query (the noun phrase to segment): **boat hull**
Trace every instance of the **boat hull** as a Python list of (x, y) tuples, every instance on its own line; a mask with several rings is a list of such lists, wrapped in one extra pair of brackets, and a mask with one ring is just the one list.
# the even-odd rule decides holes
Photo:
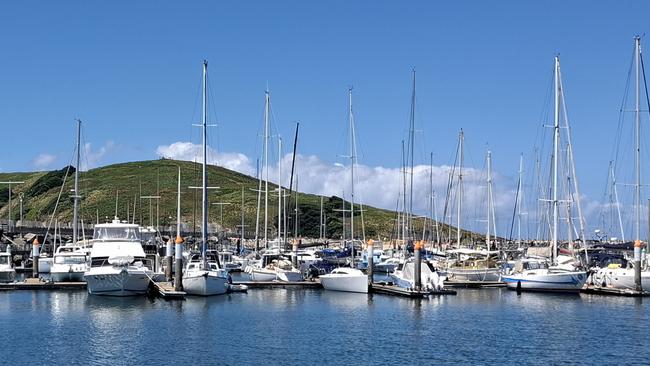
[[(636, 288), (634, 280), (634, 268), (602, 268), (594, 274), (595, 280), (595, 284), (601, 286), (619, 289), (630, 289), (632, 290)], [(644, 291), (650, 290), (650, 271), (641, 271), (641, 284)]]
[(447, 277), (449, 281), (458, 281), (481, 282), (496, 282), (500, 280), (500, 274), (501, 270), (498, 268), (472, 269), (455, 268), (448, 268), (446, 272)]
[(142, 295), (146, 293), (150, 282), (150, 271), (140, 268), (102, 267), (96, 267), (84, 273), (83, 277), (87, 284), (88, 293), (95, 295), (112, 296), (129, 296)]
[(206, 296), (225, 294), (228, 290), (229, 286), (227, 277), (223, 277), (212, 271), (200, 271), (184, 275), (182, 282), (184, 291), (189, 295)]
[(523, 291), (559, 292), (569, 292), (578, 293), (584, 285), (587, 279), (587, 272), (561, 272), (557, 273), (551, 272), (535, 274), (518, 273), (511, 275), (505, 275), (501, 277), (501, 281), (506, 283), (507, 289), (516, 290), (518, 287)]
[(325, 290), (349, 292), (364, 293), (368, 293), (368, 275), (346, 275), (328, 274), (320, 276), (321, 284)]
[(300, 271), (294, 270), (290, 270), (292, 271), (278, 271), (277, 276), (278, 280), (285, 282), (298, 282), (303, 280), (302, 275)]
[(14, 282), (15, 280), (16, 271), (12, 268), (8, 269), (4, 269), (0, 270), (0, 283), (5, 283)]
[(254, 268), (248, 271), (250, 275), (252, 281), (259, 282), (276, 281), (274, 280), (278, 279), (278, 274), (274, 271), (262, 269)]
[(57, 282), (84, 282), (84, 272), (77, 272), (73, 271), (61, 272), (51, 271), (51, 276), (52, 281)]

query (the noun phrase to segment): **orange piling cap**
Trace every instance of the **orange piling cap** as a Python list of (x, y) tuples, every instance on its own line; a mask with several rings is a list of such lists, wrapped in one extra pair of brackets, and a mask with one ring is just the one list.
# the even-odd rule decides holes
[(642, 244), (640, 240), (636, 240), (634, 244), (634, 247), (640, 247), (638, 248), (642, 247)]
[(424, 247), (423, 242), (424, 241), (416, 241), (414, 245), (415, 249), (416, 250), (420, 250)]
[(184, 242), (183, 238), (179, 235), (178, 234), (175, 240), (175, 243), (178, 244), (182, 244)]
[(37, 236), (36, 238), (35, 236), (34, 242), (33, 240), (33, 245), (39, 245), (40, 243)]

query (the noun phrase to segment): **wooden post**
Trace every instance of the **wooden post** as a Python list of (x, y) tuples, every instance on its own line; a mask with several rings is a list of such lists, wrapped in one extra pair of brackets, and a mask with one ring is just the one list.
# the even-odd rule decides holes
[(421, 254), (420, 252), (423, 246), (423, 242), (419, 241), (416, 241), (414, 247), (414, 284), (415, 290), (420, 291), (421, 289)]
[(176, 237), (175, 246), (175, 261), (176, 259), (175, 268), (175, 275), (174, 280), (175, 278), (174, 287), (175, 291), (182, 291), (182, 281), (183, 259), (182, 255), (183, 249), (183, 240), (180, 235)]
[(40, 255), (40, 244), (38, 240), (38, 237), (36, 237), (33, 242), (32, 246), (33, 266), (33, 278), (38, 278), (39, 276), (39, 263), (38, 263)]
[(369, 291), (371, 290), (373, 281), (374, 253), (374, 242), (371, 238), (367, 243), (367, 259), (368, 265), (367, 269), (368, 281)]

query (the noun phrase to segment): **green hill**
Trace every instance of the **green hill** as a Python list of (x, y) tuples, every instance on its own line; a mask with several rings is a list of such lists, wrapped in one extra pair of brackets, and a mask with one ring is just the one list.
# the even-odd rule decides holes
[[(161, 226), (176, 225), (176, 211), (177, 169), (181, 167), (182, 221), (191, 229), (200, 227), (200, 191), (188, 187), (200, 185), (200, 164), (190, 162), (161, 159), (157, 160), (114, 164), (80, 173), (80, 193), (82, 197), (79, 214), (85, 223), (95, 223), (98, 217), (102, 222), (115, 215), (117, 204), (117, 215), (122, 219), (132, 219), (135, 201), (135, 222), (146, 225), (155, 224), (157, 216)], [(62, 191), (56, 217), (61, 222), (70, 222), (72, 217), (73, 167), (62, 169), (48, 172), (0, 173), (0, 181), (22, 181), (26, 183), (12, 186), (12, 215), (14, 220), (19, 220), (19, 195), (23, 193), (24, 220), (47, 221), (54, 210), (58, 196)], [(242, 203), (242, 188), (244, 192), (244, 203), (243, 208), (247, 234), (253, 234), (255, 230), (258, 182), (255, 178), (216, 166), (209, 166), (208, 173), (209, 185), (221, 187), (217, 190), (210, 190), (208, 196), (210, 203), (223, 202), (223, 226), (234, 233), (241, 222)], [(299, 217), (299, 237), (319, 237), (320, 205), (320, 196), (300, 193), (298, 197)], [(365, 233), (367, 237), (387, 239), (394, 236), (396, 212), (364, 206)], [(335, 239), (341, 237), (343, 227), (341, 213), (342, 199), (338, 197), (323, 197), (324, 212), (327, 219), (327, 237)], [(269, 236), (274, 236), (277, 224), (277, 199), (276, 186), (269, 183)], [(0, 217), (5, 220), (8, 215), (8, 186), (0, 187)], [(210, 204), (209, 222), (219, 224), (221, 220), (220, 206)], [(138, 199), (138, 197), (160, 195), (158, 212), (156, 216), (156, 200)], [(293, 233), (293, 215), (289, 216), (288, 226)], [(355, 225), (356, 236), (360, 236), (361, 225)], [(355, 215), (355, 223), (361, 223), (358, 211)], [(417, 219), (420, 232), (422, 219)], [(259, 221), (263, 225), (263, 210)], [(65, 186), (61, 192), (61, 186), (65, 178)]]

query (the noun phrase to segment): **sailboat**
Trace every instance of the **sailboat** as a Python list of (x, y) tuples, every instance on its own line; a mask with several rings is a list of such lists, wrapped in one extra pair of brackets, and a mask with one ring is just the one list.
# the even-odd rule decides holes
[(506, 283), (507, 287), (514, 290), (566, 292), (580, 292), (587, 279), (587, 272), (557, 265), (559, 205), (558, 194), (558, 170), (560, 127), (559, 123), (560, 117), (560, 101), (564, 107), (563, 93), (560, 75), (560, 66), (559, 57), (556, 55), (554, 66), (554, 93), (555, 97), (553, 153), (553, 176), (552, 199), (548, 201), (552, 204), (552, 216), (553, 220), (551, 242), (551, 263), (547, 263), (546, 259), (536, 258), (524, 258), (516, 262), (514, 270), (512, 274), (502, 276), (501, 280)]
[(355, 268), (354, 261), (354, 174), (354, 168), (356, 161), (356, 154), (355, 137), (354, 120), (352, 106), (352, 88), (349, 89), (349, 110), (350, 156), (351, 161), (350, 168), (351, 190), (350, 228), (351, 238), (351, 268), (337, 268), (330, 273), (320, 276), (321, 283), (324, 289), (328, 290), (352, 292), (368, 293), (368, 276), (358, 269)]
[(495, 229), (494, 220), (495, 216), (493, 199), (491, 161), (491, 152), (488, 150), (486, 160), (487, 164), (487, 215), (486, 250), (477, 250), (465, 248), (452, 249), (447, 251), (448, 257), (457, 258), (447, 263), (448, 267), (446, 269), (448, 281), (452, 282), (457, 281), (481, 283), (484, 282), (498, 282), (500, 278), (501, 270), (497, 265), (497, 258), (499, 252), (491, 250), (492, 238), (491, 231)]
[[(264, 170), (265, 174), (264, 189), (264, 239), (265, 249), (260, 258), (246, 268), (245, 271), (249, 274), (252, 281), (261, 282), (272, 281), (277, 280), (287, 282), (302, 281), (302, 275), (300, 271), (293, 267), (291, 261), (284, 259), (281, 253), (281, 249), (283, 245), (281, 231), (281, 202), (282, 196), (281, 179), (281, 148), (280, 143), (278, 157), (279, 161), (278, 172), (279, 176), (278, 187), (278, 228), (276, 241), (270, 241), (268, 238), (268, 188), (269, 172), (268, 161), (270, 110), (270, 95), (268, 89), (265, 93), (264, 120)], [(259, 202), (261, 191), (258, 192), (258, 215), (259, 213)]]
[[(53, 256), (52, 264), (50, 268), (51, 279), (55, 282), (78, 282), (83, 281), (84, 272), (88, 270), (86, 249), (79, 245), (78, 211), (79, 189), (80, 147), (81, 121), (77, 119), (76, 154), (76, 164), (74, 180), (73, 213), (73, 236), (72, 243), (58, 247)], [(56, 241), (56, 225), (55, 228), (55, 234), (54, 241)]]
[(640, 238), (641, 228), (641, 164), (640, 160), (641, 156), (640, 116), (641, 108), (640, 110), (641, 74), (645, 78), (641, 49), (640, 36), (635, 37), (635, 53), (634, 51), (636, 80), (635, 89), (636, 94), (635, 107), (635, 175), (636, 181), (634, 185), (635, 191), (635, 230), (634, 253), (633, 261), (627, 261), (631, 266), (624, 268), (619, 265), (611, 265), (605, 268), (601, 268), (597, 272), (593, 274), (592, 282), (598, 286), (627, 290), (646, 291), (650, 288), (650, 269), (647, 258), (642, 258), (641, 251), (642, 243)]
[(220, 268), (218, 257), (214, 256), (208, 257), (207, 253), (208, 233), (208, 228), (207, 169), (207, 78), (207, 61), (203, 60), (202, 110), (202, 141), (203, 151), (202, 174), (202, 245), (201, 256), (195, 255), (189, 258), (182, 280), (183, 288), (186, 293), (190, 295), (199, 295), (204, 296), (224, 294), (228, 291), (228, 274), (226, 270)]

